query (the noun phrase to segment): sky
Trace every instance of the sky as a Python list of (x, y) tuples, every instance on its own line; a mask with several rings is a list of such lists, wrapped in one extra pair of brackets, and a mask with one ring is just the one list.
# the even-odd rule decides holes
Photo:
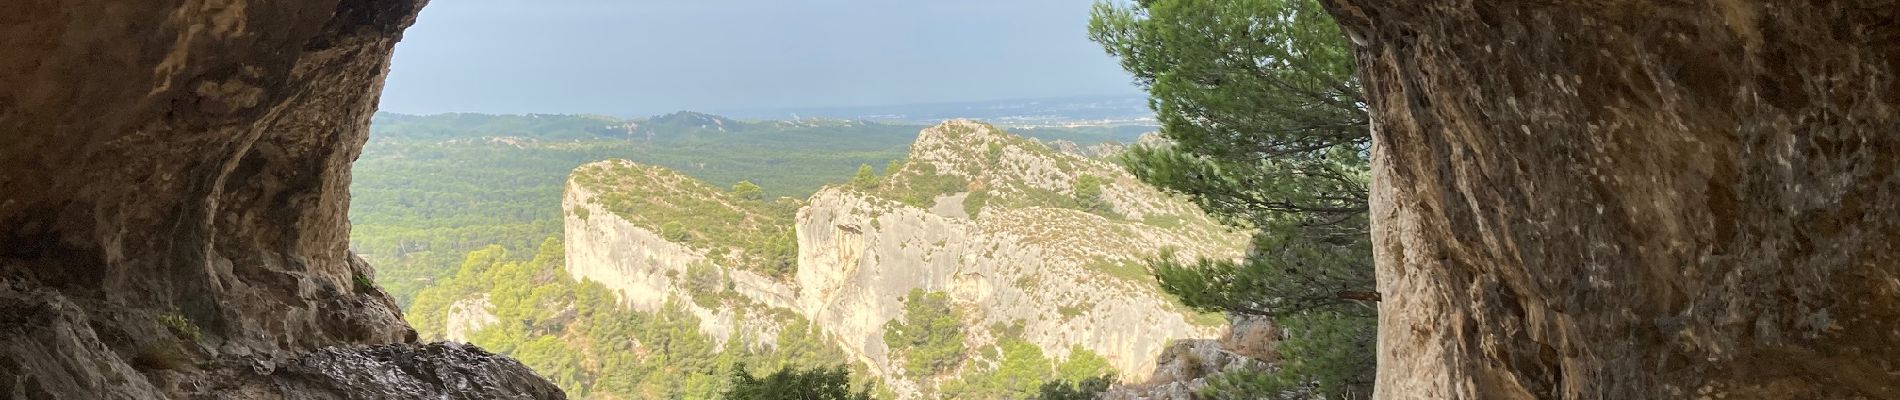
[(415, 114), (451, 112), (520, 113), (582, 113), (640, 116), (683, 110), (706, 111), (904, 104), (1099, 95), (1139, 95), (1127, 74), (1085, 35), (1091, 0), (432, 0), (397, 48), (381, 105), (384, 111)]

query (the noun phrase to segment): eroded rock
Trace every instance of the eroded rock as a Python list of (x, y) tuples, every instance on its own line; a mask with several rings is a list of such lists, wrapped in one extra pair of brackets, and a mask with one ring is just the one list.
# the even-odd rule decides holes
[(1900, 135), (1900, 9), (1893, 1), (1747, 2), (1492, 2), (1335, 0), (1325, 2), (1355, 44), (1374, 119), (1372, 224), (1381, 292), (1379, 397), (1385, 398), (1900, 398), (1900, 276)]
[[(69, 1), (11, 2), (0, 20), (0, 156), (0, 311), (0, 393), (29, 398), (273, 397), (266, 394), (209, 390), (216, 377), (234, 374), (229, 360), (244, 359), (270, 365), (339, 347), (384, 344), (428, 353), (429, 348), (406, 344), (415, 337), (388, 296), (370, 284), (374, 271), (347, 251), (349, 166), (362, 147), (394, 46), (424, 4), (423, 0), (332, 0), (267, 3), (253, 0)], [(517, 364), (447, 365), (472, 359), (440, 351), (404, 361), (436, 368), (466, 368), (467, 381), (522, 388), (546, 384)], [(385, 398), (362, 387), (340, 387), (329, 394), (284, 394), (290, 398)], [(432, 394), (458, 390), (447, 373), (415, 381)]]

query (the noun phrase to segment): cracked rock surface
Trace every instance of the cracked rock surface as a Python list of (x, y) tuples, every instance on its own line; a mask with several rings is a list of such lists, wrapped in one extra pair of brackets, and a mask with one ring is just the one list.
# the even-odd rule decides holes
[(393, 48), (425, 0), (324, 0), (285, 2), (252, 0), (12, 1), (0, 15), (0, 159), (0, 397), (82, 399), (216, 398), (559, 398), (560, 392), (516, 362), (463, 347), (419, 344), (390, 298), (373, 284), (374, 269), (347, 251), (349, 168), (364, 142)]
[(1381, 398), (1900, 398), (1900, 223), (1900, 23), (1900, 4), (1890, 0), (1805, 2), (1473, 1), (1324, 0), (1352, 39), (1374, 119), (1372, 223), (1381, 302), (1378, 391)]

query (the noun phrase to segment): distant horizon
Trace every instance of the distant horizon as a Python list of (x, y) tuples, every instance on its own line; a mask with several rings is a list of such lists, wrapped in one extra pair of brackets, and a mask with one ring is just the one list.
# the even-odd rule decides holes
[(553, 3), (523, 3), (498, 0), (462, 0), (429, 4), (396, 49), (380, 109), (395, 113), (421, 115), (461, 112), (496, 114), (589, 114), (627, 117), (687, 110), (722, 113), (964, 103), (1025, 99), (1139, 95), (1143, 93), (1113, 58), (1087, 39), (1086, 26), (1093, 0), (1030, 2), (987, 0), (933, 3), (886, 2), (871, 0), (817, 0), (796, 3), (729, 0), (690, 2), (576, 0)]
[(953, 101), (931, 101), (911, 103), (884, 104), (834, 105), (778, 107), (720, 110), (688, 109), (642, 113), (559, 112), (494, 112), (472, 111), (446, 111), (422, 113), (397, 111), (379, 107), (376, 113), (381, 113), (411, 116), (427, 116), (461, 114), (494, 115), (501, 116), (556, 115), (599, 116), (626, 119), (635, 119), (648, 118), (684, 112), (698, 113), (740, 119), (749, 119), (734, 116), (744, 114), (759, 114), (771, 112), (798, 112), (804, 110), (853, 109), (872, 108), (965, 105), (992, 103), (1065, 100), (1098, 98), (1107, 99), (1147, 99), (1144, 95), (1097, 94), (1061, 96), (1005, 98)]

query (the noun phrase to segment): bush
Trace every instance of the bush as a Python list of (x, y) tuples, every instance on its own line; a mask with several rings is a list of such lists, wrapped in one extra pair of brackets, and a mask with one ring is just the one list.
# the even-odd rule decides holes
[(196, 342), (200, 340), (202, 336), (202, 331), (192, 322), (176, 310), (159, 315), (157, 320), (172, 332), (182, 338), (192, 342)]
[(360, 273), (354, 273), (352, 277), (353, 283), (357, 293), (371, 293), (375, 291), (375, 286), (373, 281), (365, 275)]
[(1104, 181), (1100, 178), (1092, 175), (1084, 174), (1077, 179), (1073, 191), (1076, 202), (1082, 210), (1105, 216), (1112, 216), (1114, 212), (1112, 205), (1103, 198)]
[(842, 365), (825, 368), (802, 369), (795, 367), (787, 367), (762, 378), (753, 376), (742, 363), (734, 368), (729, 388), (721, 398), (728, 400), (870, 400), (869, 388), (851, 392), (850, 371)]
[(749, 181), (742, 181), (735, 183), (730, 192), (734, 198), (747, 201), (754, 201), (763, 200), (764, 196), (763, 191), (761, 187)]
[(969, 194), (964, 200), (962, 204), (966, 212), (972, 219), (976, 218), (981, 210), (988, 202), (990, 196), (988, 191), (976, 191)]
[(1030, 398), (1036, 400), (1095, 400), (1114, 383), (1113, 375), (1102, 375), (1077, 381), (1062, 380), (1046, 382), (1041, 387), (1038, 395)]
[(946, 294), (939, 292), (926, 293), (920, 289), (914, 289), (905, 297), (905, 318), (887, 323), (884, 334), (885, 343), (893, 352), (902, 354), (906, 371), (915, 376), (933, 376), (950, 370), (962, 361), (964, 356), (964, 335), (960, 316), (952, 307)]
[(659, 233), (666, 240), (683, 243), (691, 241), (693, 237), (692, 233), (686, 230), (683, 224), (676, 221), (671, 221), (661, 225)]

